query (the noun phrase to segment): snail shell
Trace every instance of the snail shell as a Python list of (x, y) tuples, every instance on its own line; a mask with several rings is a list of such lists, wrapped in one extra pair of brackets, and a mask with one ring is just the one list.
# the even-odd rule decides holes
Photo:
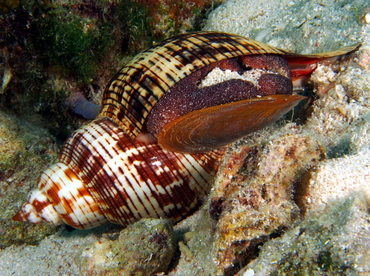
[[(292, 94), (290, 64), (295, 62), (299, 64), (312, 63), (319, 59), (344, 54), (356, 48), (352, 47), (333, 52), (311, 55), (294, 54), (236, 35), (213, 32), (196, 32), (170, 38), (138, 55), (115, 75), (104, 93), (101, 110), (97, 119), (75, 132), (65, 143), (58, 158), (58, 162), (42, 173), (38, 182), (38, 189), (31, 192), (27, 201), (13, 219), (35, 223), (45, 221), (52, 224), (66, 223), (76, 228), (87, 229), (109, 222), (126, 225), (144, 217), (167, 217), (177, 221), (186, 216), (197, 208), (206, 194), (224, 151), (221, 147), (281, 117), (304, 97)], [(216, 67), (224, 68), (234, 71), (248, 71), (250, 65), (261, 74), (252, 85), (250, 81), (231, 80), (205, 88), (198, 87), (198, 82)], [(180, 108), (177, 102), (184, 103), (185, 108)], [(240, 92), (236, 97), (235, 90)]]
[(222, 150), (211, 152), (207, 154), (188, 155), (164, 151), (156, 144), (145, 144), (133, 141), (113, 121), (102, 118), (97, 120), (75, 132), (64, 144), (59, 157), (59, 162), (43, 172), (39, 179), (39, 189), (31, 194), (21, 214), (31, 222), (37, 223), (43, 220), (53, 224), (59, 224), (63, 221), (76, 228), (84, 229), (99, 226), (109, 221), (118, 224), (126, 225), (144, 217), (170, 217), (176, 220), (181, 219), (196, 208), (208, 190), (207, 184), (212, 178), (217, 168), (217, 161), (220, 157)]

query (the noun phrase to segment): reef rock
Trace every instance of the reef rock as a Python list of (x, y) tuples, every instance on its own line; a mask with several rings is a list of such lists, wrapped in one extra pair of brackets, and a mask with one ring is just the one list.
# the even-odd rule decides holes
[(236, 275), (341, 275), (368, 275), (370, 268), (370, 217), (367, 211), (368, 207), (365, 197), (358, 193), (350, 197), (335, 202), (334, 204), (326, 206), (322, 213), (313, 212), (308, 216), (296, 227), (287, 232), (280, 238), (271, 240), (262, 247), (259, 257), (244, 268)]
[(225, 273), (228, 275), (233, 272), (237, 263), (244, 262), (254, 256), (258, 244), (267, 240), (270, 235), (286, 229), (297, 219), (299, 212), (298, 208), (293, 199), (294, 186), (300, 179), (304, 172), (324, 158), (325, 154), (320, 144), (310, 137), (300, 133), (300, 128), (291, 123), (275, 132), (268, 132), (272, 129), (265, 130), (251, 136), (243, 141), (244, 145), (229, 152), (225, 162), (222, 166), (213, 190), (211, 194), (210, 205), (210, 213), (215, 222), (215, 258), (221, 274)]
[(92, 245), (82, 249), (82, 253), (79, 259), (81, 275), (148, 275), (154, 275), (155, 273), (162, 272), (166, 270), (172, 258), (174, 251), (174, 247), (172, 223), (170, 220), (156, 219), (142, 219), (142, 220), (128, 227), (120, 232), (118, 239), (112, 240), (103, 238), (93, 243)]

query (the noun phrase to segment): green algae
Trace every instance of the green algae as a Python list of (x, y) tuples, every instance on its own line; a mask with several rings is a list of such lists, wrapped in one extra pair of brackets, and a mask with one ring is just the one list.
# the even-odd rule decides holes
[(1, 0), (0, 3), (0, 14), (5, 13), (7, 13), (17, 8), (20, 4), (20, 0)]
[(112, 45), (113, 40), (111, 34), (113, 28), (112, 24), (102, 21), (95, 21), (90, 18), (86, 18), (80, 17), (69, 12), (65, 9), (59, 7), (46, 12), (47, 18), (38, 20), (38, 25), (39, 35), (34, 41), (41, 46), (41, 50), (45, 57), (49, 59), (51, 63), (61, 65), (67, 74), (74, 77), (77, 81), (82, 81), (87, 83), (91, 82), (95, 73), (97, 67), (104, 56)]
[(126, 38), (123, 45), (128, 51), (132, 53), (136, 53), (140, 51), (153, 45), (153, 42), (161, 39), (162, 37), (155, 36), (155, 30), (151, 26), (153, 22), (150, 16), (150, 12), (149, 8), (134, 1), (128, 0), (130, 1), (122, 1), (118, 4), (117, 9), (117, 16), (119, 20), (123, 22), (121, 29), (122, 33), (124, 33)]

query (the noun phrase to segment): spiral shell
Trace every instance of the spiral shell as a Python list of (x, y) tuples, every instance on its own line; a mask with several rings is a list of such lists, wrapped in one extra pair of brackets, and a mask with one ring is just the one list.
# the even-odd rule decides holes
[[(186, 216), (197, 208), (209, 189), (209, 185), (217, 169), (224, 150), (216, 148), (228, 143), (275, 120), (284, 114), (304, 97), (296, 95), (273, 95), (243, 100), (193, 111), (181, 117), (174, 123), (165, 124), (165, 134), (159, 134), (159, 144), (154, 140), (147, 142), (141, 142), (136, 138), (147, 131), (147, 118), (158, 101), (182, 80), (203, 68), (224, 60), (254, 55), (262, 55), (271, 54), (284, 56), (287, 60), (303, 62), (344, 54), (356, 48), (352, 47), (333, 52), (311, 55), (303, 55), (293, 54), (243, 37), (224, 33), (208, 32), (196, 32), (182, 35), (168, 39), (138, 55), (115, 75), (104, 94), (101, 111), (97, 119), (74, 133), (65, 143), (58, 158), (58, 162), (41, 174), (38, 183), (38, 189), (30, 193), (28, 200), (13, 219), (35, 223), (44, 221), (54, 224), (66, 223), (76, 228), (84, 229), (93, 227), (109, 222), (126, 225), (144, 217), (167, 217), (177, 221)], [(184, 152), (196, 152), (213, 149), (205, 153), (184, 154), (165, 150), (163, 146), (180, 152), (187, 144), (191, 145)], [(198, 146), (207, 144), (209, 140), (223, 140), (204, 147)], [(219, 127), (216, 123), (223, 118), (221, 126), (226, 126), (230, 122), (231, 128)], [(194, 132), (201, 135), (195, 139)], [(221, 135), (221, 128), (226, 128)]]
[(27, 206), (22, 208), (27, 211), (23, 216), (35, 218), (30, 222), (37, 223), (45, 220), (50, 223), (58, 224), (62, 221), (76, 228), (85, 229), (101, 225), (109, 221), (117, 224), (126, 225), (144, 217), (170, 217), (176, 221), (184, 217), (199, 206), (208, 189), (207, 185), (214, 175), (222, 150), (212, 152), (207, 154), (187, 155), (164, 151), (156, 144), (149, 145), (133, 141), (113, 121), (105, 119), (99, 119), (78, 130), (65, 142), (59, 157), (59, 162), (43, 172), (39, 179), (39, 189), (45, 197), (37, 203), (38, 197), (32, 192)]
[(98, 117), (108, 117), (119, 123), (120, 127), (132, 138), (135, 138), (141, 131), (148, 115), (154, 106), (165, 93), (180, 80), (185, 78), (193, 72), (212, 63), (225, 59), (246, 55), (270, 53), (281, 54), (286, 54), (286, 52), (258, 43), (246, 38), (234, 35), (209, 32), (200, 32), (180, 35), (166, 40), (154, 47), (140, 54), (122, 69), (120, 71), (113, 80), (104, 94), (101, 111)]

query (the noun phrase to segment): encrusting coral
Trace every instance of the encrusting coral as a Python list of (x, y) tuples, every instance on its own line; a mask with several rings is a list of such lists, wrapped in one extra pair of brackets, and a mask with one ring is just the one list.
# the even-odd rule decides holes
[(238, 262), (245, 262), (246, 259), (254, 257), (256, 245), (268, 239), (269, 235), (286, 229), (299, 217), (299, 210), (293, 199), (294, 185), (306, 171), (325, 158), (325, 153), (321, 145), (314, 139), (301, 133), (301, 129), (294, 124), (288, 124), (284, 127), (275, 130), (271, 128), (250, 136), (242, 142), (244, 146), (239, 145), (229, 152), (225, 162), (222, 166), (210, 197), (210, 207), (211, 217), (215, 217), (215, 257), (220, 273), (230, 274)]

